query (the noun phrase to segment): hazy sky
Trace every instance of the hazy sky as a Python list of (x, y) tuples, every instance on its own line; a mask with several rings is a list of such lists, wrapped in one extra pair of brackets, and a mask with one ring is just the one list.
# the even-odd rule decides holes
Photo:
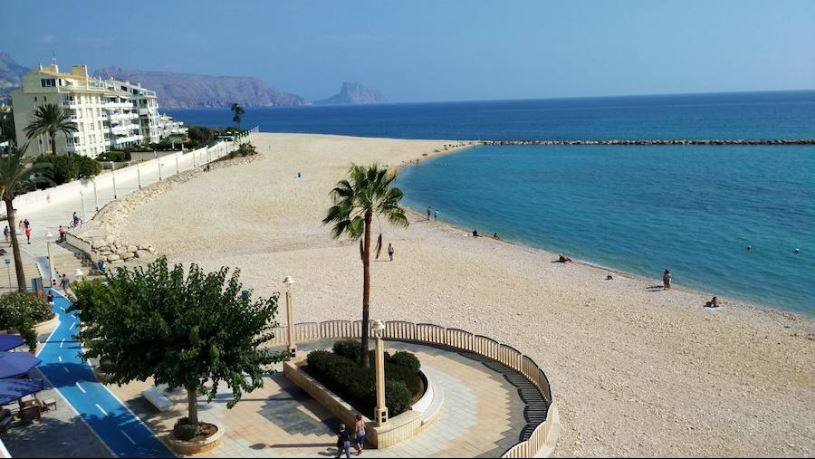
[(331, 96), (344, 80), (358, 81), (381, 90), (391, 101), (422, 101), (531, 98), (635, 94), (800, 89), (815, 89), (815, 0), (792, 1), (571, 1), (290, 1), (227, 2), (222, 0), (113, 2), (109, 1), (0, 1), (0, 48), (25, 66), (48, 63), (54, 50), (61, 66), (86, 63), (92, 68), (111, 65), (132, 68), (213, 74), (258, 76), (273, 86), (311, 99)]

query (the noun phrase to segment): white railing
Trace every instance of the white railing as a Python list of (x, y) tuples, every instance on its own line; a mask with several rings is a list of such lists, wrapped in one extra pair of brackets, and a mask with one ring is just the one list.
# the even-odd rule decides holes
[[(453, 328), (446, 328), (432, 324), (401, 321), (389, 321), (385, 323), (384, 339), (389, 340), (433, 345), (476, 354), (491, 359), (520, 373), (532, 384), (536, 387), (549, 406), (546, 420), (535, 428), (529, 439), (521, 442), (509, 449), (502, 457), (517, 458), (551, 454), (559, 436), (559, 414), (552, 398), (550, 384), (544, 372), (533, 359), (510, 346), (481, 335), (476, 335), (464, 330)], [(328, 339), (360, 338), (362, 330), (361, 321), (335, 321), (300, 323), (293, 326), (293, 339), (297, 342), (310, 342)], [(286, 326), (273, 328), (273, 338), (268, 344), (273, 346), (286, 344)]]

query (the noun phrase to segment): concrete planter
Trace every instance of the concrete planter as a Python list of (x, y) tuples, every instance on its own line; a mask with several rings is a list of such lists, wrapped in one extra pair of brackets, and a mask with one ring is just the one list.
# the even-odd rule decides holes
[[(414, 436), (423, 431), (426, 426), (436, 418), (441, 406), (440, 391), (429, 389), (433, 385), (428, 381), (428, 389), (424, 394), (432, 399), (423, 400), (423, 396), (414, 407), (421, 401), (426, 411), (422, 412), (412, 409), (391, 418), (384, 424), (378, 425), (369, 418), (360, 413), (367, 427), (367, 438), (374, 448), (381, 449), (395, 445)], [(353, 407), (305, 372), (302, 368), (307, 363), (303, 360), (297, 362), (284, 362), (284, 376), (302, 389), (344, 423), (349, 426), (353, 426), (355, 422), (355, 417), (358, 413)], [(436, 398), (436, 403), (430, 400)]]
[(224, 428), (222, 425), (212, 422), (207, 423), (215, 425), (217, 429), (216, 433), (205, 439), (201, 440), (186, 441), (175, 438), (171, 432), (166, 438), (166, 442), (175, 453), (182, 455), (193, 455), (208, 452), (218, 447), (224, 434)]

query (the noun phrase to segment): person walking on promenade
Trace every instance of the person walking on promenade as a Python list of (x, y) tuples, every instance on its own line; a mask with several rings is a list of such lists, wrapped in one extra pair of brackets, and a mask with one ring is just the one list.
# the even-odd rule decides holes
[(60, 285), (63, 290), (63, 291), (67, 292), (67, 290), (70, 285), (70, 280), (68, 279), (67, 274), (63, 273), (63, 274), (60, 280)]
[(389, 243), (388, 249), (388, 253), (391, 263), (393, 260), (393, 256), (395, 251), (392, 245), (392, 243)]
[(28, 228), (30, 227), (30, 223), (28, 219), (27, 218), (23, 220), (23, 222), (24, 228)]
[(27, 242), (30, 246), (31, 242), (30, 240), (31, 234), (31, 230), (32, 232), (30, 225), (26, 225), (24, 232), (27, 240)]
[(663, 288), (667, 290), (671, 288), (671, 282), (672, 278), (670, 270), (666, 269), (665, 268), (663, 275)]
[(7, 224), (4, 229), (4, 233), (5, 241), (8, 245), (9, 242), (10, 230)]
[(58, 230), (59, 232), (59, 242), (61, 242), (61, 243), (66, 241), (66, 235), (67, 231), (63, 225), (60, 225)]
[(345, 453), (347, 459), (350, 459), (350, 450), (351, 444), (350, 437), (349, 433), (344, 424), (341, 424), (338, 432), (337, 445), (338, 450), (336, 457), (340, 458), (343, 452)]
[(366, 427), (365, 423), (362, 419), (362, 415), (356, 414), (354, 431), (355, 437), (355, 446), (358, 456), (362, 454), (364, 447), (365, 440), (366, 436)]

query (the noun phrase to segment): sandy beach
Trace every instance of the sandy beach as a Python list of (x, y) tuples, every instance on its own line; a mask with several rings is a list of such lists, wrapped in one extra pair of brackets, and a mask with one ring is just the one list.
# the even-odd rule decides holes
[[(661, 280), (618, 274), (607, 282), (608, 270), (583, 264), (553, 264), (556, 254), (487, 238), (473, 238), (466, 232), (412, 213), (408, 230), (382, 225), (385, 242), (395, 246), (395, 262), (387, 262), (387, 254), (373, 264), (372, 317), (390, 320), (399, 319), (458, 327), (506, 342), (534, 358), (546, 371), (561, 414), (563, 429), (556, 456), (638, 455), (699, 456), (706, 455), (815, 456), (815, 320), (725, 299), (723, 308), (713, 311), (702, 308), (711, 295), (678, 287), (669, 291), (647, 289)], [(362, 271), (356, 244), (333, 240), (321, 220), (330, 204), (329, 191), (353, 162), (365, 164), (376, 161), (398, 167), (436, 154), (448, 142), (356, 138), (320, 135), (256, 134), (252, 141), (263, 155), (245, 164), (213, 169), (181, 184), (166, 185), (163, 193), (141, 193), (127, 201), (128, 210), (113, 221), (114, 232), (130, 243), (149, 243), (174, 262), (195, 262), (210, 270), (224, 265), (240, 268), (243, 283), (263, 296), (281, 290), (284, 275), (294, 276), (296, 321), (360, 318)]]

